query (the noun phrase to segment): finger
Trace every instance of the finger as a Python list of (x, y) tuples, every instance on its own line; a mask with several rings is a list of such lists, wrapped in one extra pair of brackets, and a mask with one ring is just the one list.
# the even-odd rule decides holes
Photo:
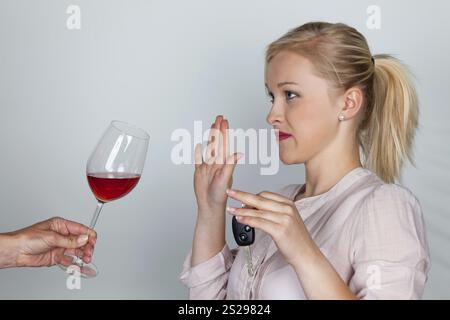
[(63, 222), (65, 219), (58, 217), (54, 217), (43, 221), (39, 222), (35, 224), (32, 226), (36, 229), (45, 231), (49, 230), (56, 231), (60, 233), (70, 234), (69, 233), (69, 232), (65, 226), (64, 222)]
[(78, 235), (87, 234), (90, 236), (95, 236), (95, 232), (84, 225), (77, 222), (72, 221), (61, 218), (56, 219), (59, 223), (55, 229), (53, 231), (59, 232), (60, 234), (63, 229), (67, 230), (69, 234), (74, 235)]
[(93, 247), (89, 247), (88, 250), (87, 248), (84, 254), (83, 259), (92, 259), (93, 253), (94, 253), (94, 249)]
[(82, 259), (85, 263), (89, 263), (92, 259), (94, 248), (93, 246), (88, 244), (81, 248), (77, 248), (67, 249), (64, 250), (64, 255), (70, 255), (78, 257)]
[(273, 222), (274, 223), (280, 224), (283, 216), (283, 214), (269, 211), (265, 211), (246, 208), (239, 208), (227, 207), (227, 211), (231, 214), (236, 216), (237, 217), (257, 217), (265, 219)]
[(84, 263), (90, 263), (92, 261), (92, 257), (90, 256), (84, 256), (82, 259)]
[(80, 257), (84, 255), (84, 251), (82, 249), (78, 248), (74, 248), (70, 249), (65, 249), (64, 251), (64, 255), (70, 255)]
[(228, 137), (229, 131), (228, 133), (229, 128), (229, 124), (228, 120), (224, 119), (222, 123), (222, 126), (221, 126), (223, 130), (220, 131), (222, 131), (223, 143), (223, 158), (225, 162), (226, 160), (226, 159), (229, 155), (229, 135)]
[[(88, 274), (93, 275), (96, 273), (91, 271), (90, 267), (84, 265), (80, 267), (73, 257), (64, 255), (61, 255), (57, 257), (55, 262), (66, 267), (67, 268), (72, 267), (79, 268), (79, 270), (80, 274)], [(85, 263), (89, 263), (93, 260), (90, 258), (85, 258), (87, 259), (82, 258)], [(72, 272), (74, 271), (73, 269)]]
[(85, 276), (88, 277), (96, 276), (97, 274), (96, 270), (91, 267), (87, 265), (83, 265), (80, 269), (80, 274)]
[(217, 160), (218, 160), (217, 164), (223, 164), (226, 162), (226, 158), (228, 155), (226, 148), (227, 141), (226, 137), (227, 133), (228, 121), (224, 118), (220, 124), (219, 133), (218, 149), (217, 147), (218, 155)]
[(59, 217), (55, 217), (46, 221), (42, 224), (40, 224), (42, 230), (51, 230), (63, 235), (78, 235), (87, 234), (91, 237), (96, 237), (96, 233), (95, 231), (80, 223)]
[(220, 149), (222, 142), (220, 129), (218, 128), (212, 128), (211, 131), (212, 142), (208, 145), (209, 151), (211, 152), (211, 156), (215, 158), (215, 160), (221, 159), (220, 158), (221, 154)]
[(44, 239), (50, 246), (54, 247), (65, 248), (69, 249), (70, 248), (77, 248), (81, 247), (87, 243), (89, 238), (88, 234), (78, 235), (79, 236), (72, 235), (70, 236), (62, 235), (56, 232), (49, 231), (43, 235)]
[(242, 158), (244, 154), (242, 153), (235, 153), (227, 157), (226, 164), (223, 170), (223, 174), (228, 177), (232, 176), (238, 161)]
[(217, 130), (220, 126), (220, 124), (223, 119), (223, 115), (219, 115), (217, 116), (216, 117), (215, 121), (214, 125), (215, 123), (215, 127)]
[(55, 262), (62, 265), (66, 267), (68, 267), (74, 264), (74, 258), (70, 256), (64, 255), (63, 254), (55, 257)]
[(216, 117), (216, 121), (212, 124), (210, 129), (209, 134), (207, 145), (205, 149), (204, 162), (208, 164), (212, 164), (214, 161), (217, 154), (214, 149), (214, 143), (216, 139), (217, 134), (216, 132), (217, 130), (216, 123), (218, 123), (218, 117)]
[(86, 263), (90, 263), (92, 261), (93, 251), (93, 247), (86, 247), (83, 251), (82, 255), (80, 255), (81, 259)]
[(214, 144), (209, 144), (206, 148), (205, 152), (204, 163), (208, 164), (209, 165), (213, 164), (216, 158), (214, 151)]
[(222, 127), (223, 121), (222, 121), (219, 128), (216, 133), (217, 133), (217, 137), (215, 145), (215, 151), (217, 155), (216, 160), (216, 164), (224, 164), (225, 160), (223, 159), (224, 155), (223, 150), (223, 136)]
[(92, 256), (93, 254), (94, 248), (95, 246), (91, 244), (88, 243), (82, 247), (74, 248), (64, 249), (64, 253), (72, 254), (77, 256), (79, 257), (83, 256), (88, 255)]
[(202, 150), (202, 145), (201, 143), (197, 143), (195, 147), (195, 153), (194, 151), (195, 157), (195, 168), (201, 167), (199, 166), (203, 163)]
[(220, 124), (223, 119), (223, 116), (221, 115), (217, 115), (215, 121), (211, 126), (211, 128), (208, 140), (208, 144), (212, 143), (213, 141), (213, 137), (212, 135), (215, 130), (212, 129), (218, 129), (220, 128)]
[(236, 216), (237, 221), (242, 224), (248, 225), (251, 227), (259, 229), (267, 233), (273, 237), (273, 239), (276, 232), (276, 228), (279, 226), (278, 225), (271, 221), (262, 218), (256, 217), (246, 217)]
[(261, 192), (258, 195), (267, 199), (283, 203), (291, 205), (293, 203), (292, 200), (289, 199), (279, 194), (271, 192), (265, 191)]
[(289, 206), (287, 204), (268, 199), (261, 196), (246, 192), (243, 191), (227, 189), (228, 196), (245, 204), (254, 207), (258, 209), (263, 210), (278, 212), (287, 212)]
[(91, 229), (90, 228), (90, 233), (88, 234), (89, 236), (88, 244), (92, 245), (93, 247), (96, 243), (97, 239), (98, 238), (97, 233), (95, 230)]
[(211, 126), (209, 130), (208, 137), (207, 146), (211, 144), (213, 141), (213, 136), (212, 138), (213, 131), (215, 124), (214, 122), (212, 125), (211, 123)]

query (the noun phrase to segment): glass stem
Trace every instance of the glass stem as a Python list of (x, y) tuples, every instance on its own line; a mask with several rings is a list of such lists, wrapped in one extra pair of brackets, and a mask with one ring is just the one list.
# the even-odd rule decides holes
[[(104, 203), (100, 201), (98, 201), (97, 204), (95, 211), (89, 226), (90, 229), (94, 229), (100, 213), (103, 207)], [(76, 262), (75, 263), (81, 268), (85, 267), (84, 266), (84, 263), (81, 258), (77, 256)]]
[(98, 201), (97, 204), (97, 206), (91, 221), (89, 227), (90, 229), (94, 229), (95, 226), (98, 219), (100, 213), (103, 207), (104, 203), (105, 202)]

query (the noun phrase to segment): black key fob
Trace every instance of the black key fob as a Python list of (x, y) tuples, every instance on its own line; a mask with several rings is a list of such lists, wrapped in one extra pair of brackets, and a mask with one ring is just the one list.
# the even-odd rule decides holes
[(232, 221), (232, 227), (233, 233), (235, 240), (239, 246), (247, 246), (252, 245), (255, 239), (255, 232), (254, 228), (244, 224), (239, 223), (236, 219), (236, 216), (233, 216)]

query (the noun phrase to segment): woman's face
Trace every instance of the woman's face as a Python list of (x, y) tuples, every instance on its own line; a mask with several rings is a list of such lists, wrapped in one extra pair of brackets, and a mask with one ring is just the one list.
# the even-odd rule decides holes
[(272, 108), (267, 117), (267, 121), (274, 129), (278, 129), (279, 152), (281, 161), (286, 164), (304, 163), (318, 154), (331, 143), (336, 136), (339, 122), (338, 117), (340, 112), (336, 97), (331, 100), (328, 82), (313, 73), (314, 67), (306, 58), (289, 51), (281, 51), (268, 64), (266, 70), (266, 88), (272, 103)]

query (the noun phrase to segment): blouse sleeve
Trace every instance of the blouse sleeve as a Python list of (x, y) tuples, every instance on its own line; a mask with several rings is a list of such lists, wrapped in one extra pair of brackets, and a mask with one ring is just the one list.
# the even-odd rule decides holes
[[(203, 262), (193, 267), (191, 265), (192, 248), (191, 250), (185, 259), (180, 277), (181, 282), (189, 289), (189, 299), (226, 299), (227, 295), (228, 276), (231, 268), (240, 247), (231, 250), (227, 244), (226, 244), (220, 252), (206, 261)], [(287, 197), (291, 197), (293, 191), (299, 186), (291, 184), (280, 189), (276, 192)]]
[(430, 265), (429, 251), (426, 239), (424, 223), (420, 204), (416, 197), (407, 189), (395, 184), (383, 184), (368, 196), (361, 204), (353, 235), (353, 268), (354, 272), (349, 284), (351, 290), (361, 299), (420, 299), (423, 293)]
[(214, 256), (207, 260), (191, 268), (191, 263), (192, 249), (188, 254), (183, 264), (183, 268), (180, 277), (181, 282), (189, 289), (189, 298), (194, 300), (203, 299), (207, 300), (214, 299), (220, 300), (226, 298), (227, 289), (228, 275), (238, 249), (230, 250), (226, 243), (222, 250)]

